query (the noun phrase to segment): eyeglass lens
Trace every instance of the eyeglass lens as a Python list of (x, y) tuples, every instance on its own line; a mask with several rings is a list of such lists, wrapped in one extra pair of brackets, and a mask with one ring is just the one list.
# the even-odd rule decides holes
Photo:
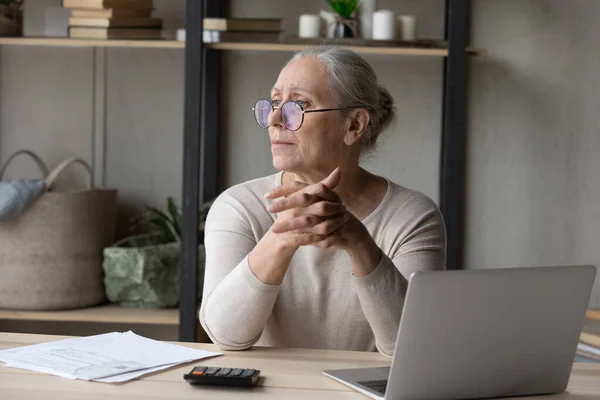
[[(288, 101), (281, 106), (282, 119), (287, 129), (294, 131), (299, 129), (302, 123), (303, 112), (301, 106), (294, 102)], [(269, 117), (273, 110), (271, 103), (267, 100), (259, 100), (254, 107), (256, 122), (264, 129), (269, 128)]]

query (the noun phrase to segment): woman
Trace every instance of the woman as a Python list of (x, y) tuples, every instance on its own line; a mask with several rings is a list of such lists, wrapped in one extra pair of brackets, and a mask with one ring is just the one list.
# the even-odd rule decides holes
[(367, 62), (354, 52), (338, 47), (319, 47), (297, 53), (282, 70), (268, 100), (259, 100), (254, 107), (256, 121), (269, 132), (274, 166), (280, 173), (234, 186), (221, 194), (211, 208), (205, 227), (206, 269), (200, 321), (210, 338), (223, 349), (242, 350), (254, 345), (376, 351), (392, 357), (409, 276), (416, 271), (445, 269), (445, 232), (442, 218), (436, 204), (421, 193), (407, 189), (366, 171), (359, 166), (360, 156), (373, 148), (380, 134), (390, 123), (394, 115), (393, 100), (387, 90), (379, 86), (374, 71)]

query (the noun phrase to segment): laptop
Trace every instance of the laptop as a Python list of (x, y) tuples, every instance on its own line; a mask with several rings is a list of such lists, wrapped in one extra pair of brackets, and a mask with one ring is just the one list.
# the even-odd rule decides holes
[(358, 391), (373, 399), (397, 400), (427, 399), (446, 400), (508, 397), (553, 394), (565, 391), (570, 375), (590, 298), (596, 272), (595, 266), (576, 266), (535, 267), (500, 269), (419, 272), (411, 274), (391, 367), (332, 370), (322, 371), (325, 375)]

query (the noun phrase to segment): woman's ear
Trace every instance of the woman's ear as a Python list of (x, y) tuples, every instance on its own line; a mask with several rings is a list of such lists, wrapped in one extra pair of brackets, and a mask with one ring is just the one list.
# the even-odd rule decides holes
[(360, 108), (352, 111), (350, 115), (349, 125), (344, 138), (344, 143), (349, 146), (350, 146), (358, 142), (365, 133), (368, 127), (370, 117), (367, 109)]

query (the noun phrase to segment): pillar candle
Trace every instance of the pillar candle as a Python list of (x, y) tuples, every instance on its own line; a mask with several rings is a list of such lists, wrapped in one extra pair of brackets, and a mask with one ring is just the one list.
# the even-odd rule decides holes
[(316, 15), (305, 14), (300, 16), (299, 21), (299, 36), (305, 38), (319, 38), (321, 31), (321, 21), (320, 17)]
[(359, 26), (359, 30), (362, 38), (367, 39), (372, 39), (372, 32), (373, 14), (376, 10), (377, 6), (377, 0), (361, 0), (358, 5), (357, 13), (358, 13), (360, 25)]
[(372, 38), (376, 40), (393, 40), (396, 35), (395, 21), (396, 23), (395, 15), (392, 11), (386, 10), (379, 10), (373, 13)]
[(398, 30), (397, 31), (398, 39), (406, 41), (413, 41), (417, 39), (417, 22), (415, 16), (407, 15), (401, 15), (397, 17)]

